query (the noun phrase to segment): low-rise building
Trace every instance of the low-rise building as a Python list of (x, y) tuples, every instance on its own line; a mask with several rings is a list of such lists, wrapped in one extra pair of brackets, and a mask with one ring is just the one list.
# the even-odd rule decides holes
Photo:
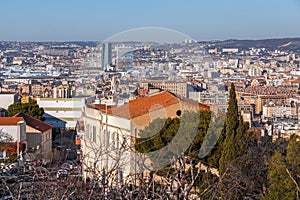
[(65, 128), (74, 129), (78, 120), (80, 119), (83, 109), (86, 103), (91, 103), (94, 99), (90, 97), (76, 97), (74, 98), (37, 98), (37, 104), (44, 109), (45, 113), (44, 115), (46, 123), (51, 125), (57, 128)]
[(1, 137), (5, 137), (0, 139), (4, 139), (6, 143), (17, 142), (18, 146), (22, 145), (22, 147), (21, 149), (18, 149), (19, 151), (20, 152), (22, 148), (25, 152), (26, 148), (27, 150), (26, 130), (26, 123), (23, 118), (24, 117), (1, 117), (0, 120), (0, 127)]
[(27, 153), (31, 160), (43, 160), (43, 162), (50, 162), (52, 159), (52, 128), (54, 127), (44, 122), (24, 113), (19, 113), (13, 116), (16, 117), (22, 117), (26, 123), (26, 135), (28, 147), (28, 153)]

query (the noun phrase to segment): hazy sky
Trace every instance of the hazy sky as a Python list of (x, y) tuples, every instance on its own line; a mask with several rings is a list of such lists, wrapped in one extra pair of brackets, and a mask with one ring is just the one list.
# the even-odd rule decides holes
[(54, 41), (93, 40), (98, 41), (103, 40), (119, 32), (134, 28), (145, 27), (160, 27), (172, 29), (186, 34), (197, 40), (232, 39), (253, 39), (287, 37), (300, 37), (300, 0), (4, 0), (0, 2), (0, 40), (21, 41)]

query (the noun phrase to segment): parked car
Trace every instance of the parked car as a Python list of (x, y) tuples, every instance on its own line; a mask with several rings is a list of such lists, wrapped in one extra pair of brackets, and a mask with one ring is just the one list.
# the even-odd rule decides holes
[(56, 177), (59, 179), (60, 178), (64, 178), (68, 177), (68, 170), (65, 168), (60, 168), (57, 173)]

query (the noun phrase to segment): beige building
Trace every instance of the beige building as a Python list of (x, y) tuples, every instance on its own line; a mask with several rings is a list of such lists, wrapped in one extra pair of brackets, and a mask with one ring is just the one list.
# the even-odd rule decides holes
[(284, 95), (258, 95), (257, 101), (256, 104), (256, 113), (258, 114), (262, 112), (263, 112), (263, 106), (265, 105), (269, 105), (269, 103), (274, 103), (276, 105), (284, 105), (289, 103), (289, 98), (291, 97)]
[(285, 106), (277, 106), (273, 104), (263, 105), (263, 117), (285, 117), (296, 118), (298, 117), (297, 109), (294, 105), (294, 107), (289, 106), (291, 105)]
[(15, 117), (22, 117), (26, 123), (26, 131), (27, 147), (28, 151), (27, 155), (29, 156), (31, 160), (43, 160), (43, 162), (50, 162), (52, 159), (52, 130), (53, 126), (47, 124), (29, 115), (23, 113), (19, 113), (14, 116)]
[(34, 96), (42, 96), (43, 94), (44, 86), (41, 84), (32, 84), (31, 87), (31, 94)]
[(148, 88), (149, 92), (151, 92), (151, 90), (155, 90), (158, 88), (163, 89), (161, 90), (166, 90), (175, 94), (182, 97), (188, 98), (188, 94), (191, 90), (192, 91), (189, 87), (188, 83), (185, 81), (148, 81), (144, 82), (141, 82), (140, 85), (141, 88)]

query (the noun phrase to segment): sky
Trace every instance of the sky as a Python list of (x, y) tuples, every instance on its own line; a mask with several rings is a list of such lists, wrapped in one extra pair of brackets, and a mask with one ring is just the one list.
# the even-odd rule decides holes
[(0, 41), (74, 41), (78, 40), (83, 41), (102, 41), (117, 33), (135, 28), (148, 27), (159, 27), (176, 30), (185, 34), (198, 41), (209, 40), (242, 39), (260, 39), (271, 38), (300, 37), (300, 0), (4, 0), (0, 2)]

